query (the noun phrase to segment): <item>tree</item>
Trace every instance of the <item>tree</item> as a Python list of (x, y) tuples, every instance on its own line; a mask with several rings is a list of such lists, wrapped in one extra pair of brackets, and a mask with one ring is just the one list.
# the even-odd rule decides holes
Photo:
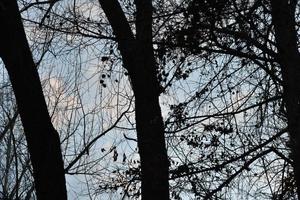
[[(65, 173), (79, 179), (86, 188), (84, 192), (75, 187), (79, 195), (88, 195), (92, 198), (106, 199), (108, 195), (117, 199), (128, 197), (132, 199), (140, 197), (141, 169), (136, 142), (141, 142), (141, 138), (135, 138), (136, 129), (138, 136), (142, 132), (138, 116), (138, 100), (133, 107), (131, 103), (145, 95), (151, 101), (157, 97), (155, 89), (142, 93), (139, 83), (150, 88), (150, 83), (159, 87), (159, 106), (162, 111), (170, 170), (169, 181), (170, 198), (175, 199), (232, 199), (253, 197), (263, 199), (296, 199), (295, 179), (287, 126), (289, 122), (287, 110), (285, 105), (286, 99), (280, 59), (275, 38), (277, 34), (272, 23), (272, 8), (269, 1), (254, 0), (230, 1), (176, 1), (172, 0), (160, 1), (152, 1), (152, 36), (148, 23), (139, 24), (138, 1), (99, 1), (107, 5), (115, 5), (117, 9), (101, 9), (99, 2), (77, 0), (75, 1), (58, 1), (50, 5), (48, 1), (31, 2), (19, 1), (29, 41), (33, 52), (40, 52), (45, 55), (42, 59), (36, 58), (41, 64), (40, 71), (45, 94), (53, 123), (60, 134), (66, 166)], [(152, 66), (137, 67), (137, 63), (144, 62), (146, 53)], [(143, 32), (137, 27), (145, 27), (146, 39), (139, 39), (138, 35)], [(4, 146), (10, 147), (10, 136), (6, 134)], [(142, 69), (156, 69), (147, 73), (156, 76), (146, 76)], [(7, 151), (7, 160), (16, 154), (12, 151)], [(117, 22), (110, 19), (108, 15), (119, 16)], [(153, 56), (147, 51), (143, 54), (141, 49), (152, 49)], [(296, 25), (300, 19), (296, 15), (295, 20)], [(69, 178), (68, 185), (75, 185)], [(151, 60), (152, 56), (156, 60), (154, 65)], [(149, 16), (149, 12), (144, 12), (143, 16)], [(128, 31), (117, 31), (117, 27)], [(2, 121), (5, 126), (9, 119)], [(142, 46), (140, 40), (147, 41)]]
[(44, 98), (39, 76), (29, 48), (16, 1), (7, 1), (3, 0), (1, 3), (1, 17), (0, 21), (1, 27), (5, 27), (0, 36), (1, 40), (0, 55), (4, 63), (9, 75), (15, 95), (27, 142), (34, 174), (35, 186), (38, 199), (67, 199), (63, 163), (60, 146), (60, 142), (58, 134), (52, 125), (51, 121)]
[(300, 88), (298, 81), (300, 74), (300, 56), (298, 44), (298, 37), (296, 29), (295, 14), (298, 1), (278, 1), (270, 1), (272, 8), (272, 21), (274, 25), (276, 41), (278, 50), (278, 61), (280, 64), (283, 81), (284, 95), (284, 99), (287, 112), (288, 125), (288, 129), (290, 137), (291, 158), (293, 161), (293, 165), (296, 183), (298, 198), (300, 197), (300, 126)]
[(141, 162), (141, 179), (142, 183), (141, 192), (142, 199), (154, 199), (158, 197), (161, 199), (169, 199), (168, 168), (168, 161), (167, 152), (165, 144), (164, 131), (164, 125), (159, 104), (160, 88), (159, 83), (156, 76), (158, 68), (154, 57), (152, 37), (152, 1), (149, 0), (145, 1), (139, 0), (135, 1), (137, 14), (136, 19), (136, 35), (134, 36), (125, 16), (117, 0), (113, 1), (101, 0), (99, 2), (105, 13), (109, 21), (118, 42), (120, 52), (122, 56), (124, 66), (128, 71), (135, 97), (135, 108), (138, 145)]
[[(189, 16), (187, 22), (187, 28), (177, 31), (177, 34), (173, 34), (173, 40), (178, 42), (177, 44), (171, 43), (169, 47), (171, 48), (177, 45), (187, 49), (189, 53), (201, 55), (203, 51), (208, 52), (206, 57), (217, 54), (230, 55), (241, 60), (241, 68), (257, 66), (265, 72), (271, 78), (273, 83), (266, 83), (279, 88), (276, 100), (282, 101), (280, 96), (283, 96), (283, 103), (287, 104), (291, 101), (290, 97), (296, 99), (298, 91), (296, 87), (295, 77), (287, 78), (287, 69), (292, 69), (289, 74), (297, 75), (295, 64), (299, 59), (297, 41), (298, 36), (295, 30), (296, 22), (295, 23), (296, 0), (290, 3), (284, 2), (281, 6), (273, 1), (269, 2), (277, 7), (272, 9), (268, 2), (258, 1), (226, 2), (220, 1), (212, 3), (203, 1), (192, 1), (191, 5), (186, 12), (186, 16)], [(287, 114), (282, 103), (279, 115), (287, 119), (282, 124), (288, 123), (289, 127), (291, 143), (297, 144), (297, 140), (291, 132), (296, 123), (297, 116), (295, 116), (296, 110), (296, 100), (293, 100), (294, 104), (292, 111), (287, 108)], [(298, 156), (294, 155), (298, 148), (288, 145), (284, 148), (288, 151), (291, 146), (292, 157), (288, 158), (287, 152), (281, 155), (283, 159), (287, 160), (290, 165)], [(297, 182), (297, 164), (293, 164), (296, 182)], [(272, 39), (275, 35), (277, 43), (279, 49), (277, 54), (275, 46), (276, 44)], [(282, 193), (279, 193), (280, 198), (284, 198), (286, 188), (282, 188)], [(206, 37), (196, 40), (198, 34), (206, 35)], [(271, 17), (273, 17), (273, 23), (275, 27), (275, 33), (271, 23)], [(288, 112), (295, 112), (292, 119)], [(213, 126), (208, 128), (214, 130), (220, 128)], [(285, 67), (289, 65), (283, 62), (289, 60), (290, 67)], [(287, 90), (294, 93), (287, 96)], [(281, 154), (282, 149), (278, 149), (276, 153)], [(287, 84), (294, 88), (287, 88)], [(283, 95), (280, 87), (285, 91)], [(253, 63), (248, 67), (249, 61)], [(264, 116), (268, 112), (266, 108)], [(267, 106), (267, 102), (262, 104)], [(259, 123), (255, 128), (259, 128)], [(174, 35), (178, 37), (177, 41)], [(287, 53), (288, 49), (292, 51)], [(270, 11), (273, 10), (272, 16)], [(280, 42), (278, 38), (282, 38)], [(294, 66), (290, 65), (294, 62)], [(280, 64), (281, 70), (278, 68)], [(295, 81), (291, 84), (291, 80)], [(236, 79), (231, 80), (236, 82)], [(290, 123), (294, 124), (291, 127)], [(273, 196), (276, 198), (277, 194)], [(266, 120), (266, 118), (261, 119)]]

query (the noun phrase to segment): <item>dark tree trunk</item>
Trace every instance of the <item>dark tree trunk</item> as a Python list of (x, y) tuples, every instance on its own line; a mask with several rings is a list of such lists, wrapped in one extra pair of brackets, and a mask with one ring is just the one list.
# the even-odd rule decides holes
[(300, 86), (299, 82), (300, 78), (300, 56), (297, 45), (297, 33), (295, 27), (295, 7), (297, 3), (297, 0), (271, 0), (272, 12), (272, 19), (275, 30), (275, 34), (279, 56), (279, 62), (281, 66), (282, 74), (283, 77), (284, 99), (287, 110), (288, 124), (288, 128), (290, 136), (291, 157), (293, 161), (293, 165), (297, 189), (297, 194), (300, 199)]
[(64, 169), (60, 146), (60, 142), (58, 134), (52, 125), (44, 98), (42, 89), (37, 69), (34, 63), (24, 30), (17, 4), (15, 0), (0, 0), (0, 24), (1, 28), (0, 35), (0, 55), (8, 72), (9, 76), (15, 95), (27, 142), (33, 168), (33, 172), (37, 198), (40, 200), (66, 200), (67, 198), (64, 173)]
[(156, 76), (157, 70), (152, 43), (152, 5), (151, 0), (136, 0), (137, 15), (136, 30), (136, 37), (134, 37), (123, 12), (117, 0), (99, 0), (100, 3), (109, 21), (116, 36), (120, 51), (123, 59), (124, 67), (128, 70), (132, 85), (135, 97), (136, 123), (139, 152), (141, 160), (142, 186), (142, 200), (165, 199), (169, 199), (168, 166), (168, 160), (164, 134), (164, 128), (159, 101), (159, 84)]

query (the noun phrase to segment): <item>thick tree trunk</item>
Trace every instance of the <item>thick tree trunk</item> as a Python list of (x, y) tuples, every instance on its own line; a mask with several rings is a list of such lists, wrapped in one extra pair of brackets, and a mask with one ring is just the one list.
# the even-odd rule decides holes
[(295, 29), (295, 7), (298, 0), (271, 0), (272, 12), (272, 19), (275, 30), (275, 34), (279, 56), (279, 64), (280, 62), (283, 77), (284, 99), (287, 110), (288, 124), (288, 128), (290, 136), (291, 156), (293, 161), (293, 165), (296, 182), (298, 196), (300, 199), (300, 86), (299, 82), (300, 74), (300, 56), (297, 45), (297, 33)]
[(102, 7), (111, 25), (118, 42), (120, 51), (123, 59), (124, 67), (128, 70), (132, 85), (135, 97), (136, 123), (139, 152), (141, 161), (142, 195), (142, 200), (165, 199), (169, 199), (168, 166), (168, 160), (164, 134), (164, 126), (159, 101), (159, 84), (156, 76), (157, 68), (154, 56), (152, 41), (152, 5), (151, 0), (136, 0), (137, 15), (136, 30), (136, 38), (134, 37), (123, 12), (117, 0), (99, 0)]
[(33, 168), (33, 172), (37, 198), (40, 200), (66, 200), (67, 198), (64, 173), (64, 169), (60, 146), (60, 142), (58, 134), (52, 125), (44, 98), (42, 89), (37, 69), (33, 61), (30, 49), (28, 45), (17, 4), (15, 0), (0, 0), (0, 24), (1, 28), (0, 35), (0, 55), (8, 72), (13, 88), (15, 95), (27, 142)]

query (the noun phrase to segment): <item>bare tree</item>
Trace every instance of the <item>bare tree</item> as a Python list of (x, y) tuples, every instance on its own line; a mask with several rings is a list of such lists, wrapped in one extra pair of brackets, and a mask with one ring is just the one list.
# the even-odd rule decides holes
[[(158, 142), (157, 137), (152, 141), (152, 136), (161, 131), (155, 131), (148, 122), (138, 120), (145, 119), (152, 123), (147, 114), (158, 109), (160, 111), (155, 113), (164, 117), (163, 129), (167, 146), (170, 171), (169, 178), (169, 192), (172, 199), (213, 199), (260, 198), (262, 199), (296, 199), (295, 177), (293, 168), (294, 163), (289, 155), (291, 145), (289, 141), (288, 120), (285, 104), (286, 96), (278, 40), (275, 41), (276, 29), (274, 29), (270, 2), (261, 0), (242, 0), (242, 1), (148, 1), (143, 6), (139, 1), (86, 1), (87, 0), (55, 1), (53, 5), (50, 1), (29, 2), (20, 0), (21, 10), (32, 51), (38, 63), (41, 63), (40, 71), (47, 104), (55, 128), (60, 134), (70, 194), (75, 189), (78, 197), (85, 196), (90, 198), (140, 198), (141, 181), (142, 182), (142, 197), (147, 195), (145, 187), (153, 189), (155, 182), (154, 175), (145, 182), (143, 170), (149, 170), (140, 165), (140, 153), (142, 164), (147, 162), (142, 158), (141, 136), (147, 132), (151, 142)], [(158, 149), (152, 146), (144, 151), (144, 156), (159, 154)], [(79, 191), (74, 179), (79, 179), (85, 189)], [(12, 137), (6, 136), (5, 147), (13, 143)], [(13, 151), (6, 153), (8, 161), (15, 153)], [(300, 17), (295, 16), (296, 25)], [(154, 184), (151, 186), (144, 184), (149, 182)], [(4, 127), (9, 119), (2, 123)], [(152, 131), (143, 131), (142, 127)], [(130, 103), (135, 101), (135, 106)]]
[(141, 162), (141, 179), (142, 183), (141, 192), (142, 199), (154, 199), (160, 197), (160, 199), (169, 199), (168, 168), (168, 161), (164, 135), (164, 126), (159, 103), (160, 87), (157, 78), (157, 65), (154, 57), (152, 37), (152, 0), (143, 1), (139, 0), (135, 2), (137, 11), (136, 24), (136, 35), (134, 36), (126, 18), (118, 1), (114, 1), (100, 0), (99, 2), (105, 13), (115, 34), (123, 60), (124, 66), (128, 71), (135, 97), (135, 109), (137, 134), (139, 151)]
[(36, 191), (38, 199), (67, 199), (63, 163), (60, 146), (60, 142), (58, 134), (52, 125), (51, 121), (44, 98), (42, 89), (37, 69), (32, 57), (26, 38), (17, 4), (17, 1), (9, 1), (3, 0), (1, 3), (1, 16), (0, 23), (2, 27), (7, 27), (1, 33), (0, 37), (1, 39), (0, 55), (8, 72), (9, 76), (15, 95), (26, 138), (32, 164)]
[(300, 126), (299, 119), (300, 121), (300, 87), (298, 83), (300, 72), (300, 56), (298, 42), (299, 42), (296, 27), (295, 17), (296, 7), (298, 4), (298, 0), (290, 1), (279, 1), (275, 0), (270, 2), (272, 7), (272, 21), (274, 25), (277, 48), (278, 48), (278, 57), (281, 68), (282, 77), (283, 79), (284, 97), (285, 105), (287, 110), (288, 128), (290, 136), (291, 159), (293, 160), (293, 165), (296, 183), (298, 198), (300, 197)]

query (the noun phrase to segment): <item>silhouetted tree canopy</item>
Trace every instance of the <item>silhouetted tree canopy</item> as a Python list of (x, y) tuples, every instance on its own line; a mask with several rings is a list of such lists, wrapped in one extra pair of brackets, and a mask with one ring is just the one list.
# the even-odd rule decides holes
[(1, 75), (0, 82), (0, 172), (0, 199), (67, 199), (105, 199), (297, 199), (300, 194), (300, 146), (300, 114), (300, 87), (298, 83), (300, 72), (299, 35), (299, 0), (242, 0), (238, 1), (210, 0), (98, 0), (48, 1), (20, 0), (16, 1), (0, 0), (0, 21), (1, 25), (0, 38)]

